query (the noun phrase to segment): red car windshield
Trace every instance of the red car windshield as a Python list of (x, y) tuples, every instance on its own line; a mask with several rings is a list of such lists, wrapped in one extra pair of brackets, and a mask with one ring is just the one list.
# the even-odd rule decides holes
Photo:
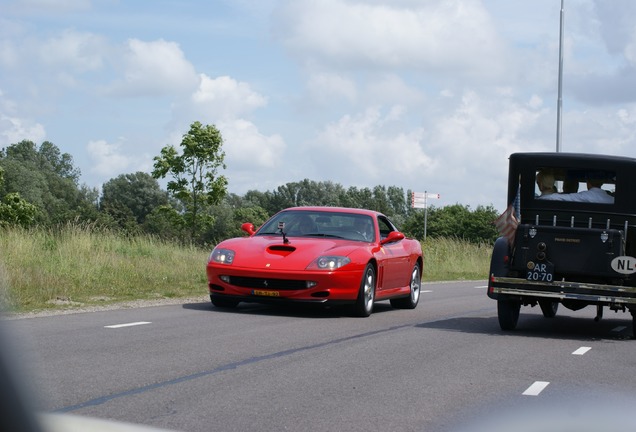
[(289, 237), (326, 237), (369, 242), (375, 241), (375, 231), (372, 216), (342, 212), (330, 212), (295, 210), (291, 210), (279, 213), (267, 222), (257, 231), (256, 235), (282, 235), (283, 231)]

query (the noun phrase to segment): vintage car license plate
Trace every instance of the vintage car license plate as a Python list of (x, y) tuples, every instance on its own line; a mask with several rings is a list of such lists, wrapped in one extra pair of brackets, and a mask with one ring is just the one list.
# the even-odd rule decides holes
[(554, 278), (554, 265), (551, 263), (536, 263), (533, 268), (527, 271), (527, 280), (531, 281), (546, 282), (552, 282)]
[(253, 290), (252, 293), (252, 295), (262, 296), (279, 297), (280, 295), (278, 291), (258, 290)]

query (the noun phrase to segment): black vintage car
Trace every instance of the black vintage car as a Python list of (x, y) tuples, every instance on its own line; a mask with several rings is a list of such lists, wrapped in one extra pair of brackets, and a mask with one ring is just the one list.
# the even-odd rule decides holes
[(602, 317), (603, 308), (632, 313), (633, 332), (636, 336), (636, 158), (568, 153), (514, 153), (509, 160), (508, 204), (511, 215), (507, 221), (501, 220), (502, 230), (508, 229), (508, 235), (500, 237), (495, 243), (491, 261), (487, 296), (497, 301), (499, 323), (502, 330), (516, 329), (521, 306), (539, 305), (545, 317), (554, 317), (560, 304), (568, 309), (577, 310), (589, 305), (597, 307), (597, 320)]

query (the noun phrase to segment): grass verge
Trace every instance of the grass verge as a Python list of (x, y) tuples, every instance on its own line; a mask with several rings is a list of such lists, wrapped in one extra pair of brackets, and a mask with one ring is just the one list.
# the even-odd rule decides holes
[[(9, 311), (18, 313), (96, 305), (104, 305), (129, 301), (204, 296), (208, 293), (205, 265), (209, 250), (169, 243), (150, 237), (125, 237), (112, 232), (96, 230), (92, 227), (70, 224), (57, 230), (11, 228), (0, 231), (0, 301), (8, 306)], [(486, 279), (491, 251), (490, 245), (476, 245), (457, 239), (430, 239), (423, 243), (425, 258), (423, 281), (434, 281)]]
[(209, 251), (198, 248), (175, 245), (150, 237), (126, 237), (107, 231), (97, 231), (88, 226), (69, 225), (55, 231), (36, 229), (27, 230), (15, 228), (0, 231), (0, 248), (3, 252), (0, 258), (0, 299), (4, 299), (11, 312), (23, 312), (54, 308), (104, 304), (134, 300), (193, 296), (206, 293), (205, 263)]

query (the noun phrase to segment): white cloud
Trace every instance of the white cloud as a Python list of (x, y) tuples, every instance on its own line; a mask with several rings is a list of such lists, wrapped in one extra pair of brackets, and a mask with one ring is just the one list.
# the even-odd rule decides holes
[(46, 134), (45, 127), (41, 124), (31, 119), (20, 116), (17, 112), (18, 104), (4, 96), (2, 90), (0, 90), (0, 145), (2, 147), (17, 143), (23, 140), (29, 140), (38, 143), (44, 140)]
[(349, 68), (384, 68), (391, 69), (405, 67), (428, 72), (436, 71), (452, 71), (455, 76), (479, 76), (483, 78), (499, 74), (503, 62), (502, 47), (488, 15), (481, 2), (469, 2), (457, 0), (448, 0), (441, 2), (404, 2), (396, 4), (384, 2), (355, 2), (344, 0), (327, 0), (319, 2), (308, 0), (287, 0), (277, 11), (277, 24), (275, 33), (291, 53), (308, 66), (326, 65)]
[(391, 123), (395, 121), (402, 108), (391, 109), (385, 116), (379, 107), (372, 107), (355, 116), (347, 115), (328, 125), (310, 145), (307, 163), (311, 165), (315, 171), (320, 171), (320, 167), (325, 167), (329, 172), (337, 173), (338, 181), (348, 184), (372, 183), (377, 184), (396, 184), (412, 179), (425, 172), (436, 168), (436, 163), (426, 152), (423, 147), (425, 135), (422, 128), (414, 128), (409, 132), (389, 132)]
[(419, 87), (408, 84), (404, 78), (394, 73), (390, 74), (382, 74), (381, 76), (375, 77), (373, 81), (367, 83), (363, 92), (367, 101), (371, 101), (376, 103), (389, 104), (399, 104), (413, 106), (420, 104), (426, 101), (426, 97)]
[(42, 60), (45, 65), (52, 65), (57, 68), (62, 67), (66, 68), (70, 67), (79, 72), (93, 71), (101, 68), (103, 64), (102, 51), (104, 50), (105, 42), (102, 37), (89, 33), (81, 33), (69, 30), (66, 30), (56, 37), (51, 38), (43, 42), (39, 49)]
[(624, 45), (623, 52), (625, 58), (629, 64), (630, 68), (636, 68), (636, 28), (632, 27), (627, 35)]
[(605, 154), (626, 155), (633, 156), (636, 139), (636, 105), (632, 104), (617, 110), (608, 110), (604, 108), (595, 107), (580, 111), (570, 111), (563, 116), (563, 150), (568, 151)]
[(251, 89), (250, 85), (244, 82), (240, 82), (228, 76), (222, 76), (215, 78), (211, 78), (204, 74), (200, 74), (200, 86), (193, 94), (191, 100), (194, 109), (203, 114), (206, 118), (217, 119), (231, 119), (241, 116), (267, 104), (267, 99), (263, 96)]
[(5, 146), (10, 145), (25, 140), (29, 140), (38, 143), (42, 141), (46, 135), (46, 133), (43, 125), (39, 123), (15, 117), (11, 117), (0, 113), (0, 145)]
[(533, 99), (530, 104), (520, 104), (512, 97), (495, 99), (469, 91), (464, 93), (454, 111), (437, 120), (431, 139), (432, 144), (440, 154), (443, 154), (448, 167), (452, 170), (461, 167), (468, 169), (474, 166), (482, 168), (497, 160), (506, 160), (510, 153), (527, 148), (537, 151), (548, 150), (547, 143), (542, 143), (540, 139), (530, 138), (529, 131), (540, 131), (547, 111)]
[(356, 84), (353, 80), (336, 73), (315, 73), (310, 75), (307, 84), (308, 89), (311, 99), (321, 104), (326, 104), (331, 105), (336, 100), (343, 99), (350, 103), (356, 102), (357, 96)]
[[(18, 60), (20, 56), (18, 51), (15, 45), (11, 42), (7, 40), (0, 40), (0, 65), (4, 68), (13, 68), (18, 64)], [(0, 25), (2, 24), (0, 21)]]
[(261, 178), (258, 173), (262, 171), (273, 172), (282, 165), (286, 154), (286, 144), (282, 136), (278, 134), (267, 135), (262, 133), (254, 122), (249, 119), (255, 110), (267, 106), (267, 98), (252, 89), (248, 83), (226, 76), (212, 77), (200, 73), (199, 87), (186, 97), (182, 97), (172, 107), (173, 119), (169, 142), (178, 148), (184, 132), (194, 120), (209, 124), (214, 124), (220, 131), (224, 139), (223, 150), (226, 154), (225, 161), (229, 171), (224, 174), (230, 173), (230, 187), (233, 192), (246, 192), (248, 188), (258, 189), (267, 179)]
[(90, 141), (86, 147), (89, 156), (93, 164), (90, 171), (101, 176), (106, 176), (113, 177), (126, 171), (131, 166), (131, 159), (122, 153), (122, 143), (109, 143), (103, 140)]
[(177, 43), (160, 40), (147, 42), (136, 39), (130, 39), (126, 44), (123, 55), (123, 78), (118, 80), (109, 87), (108, 92), (117, 96), (136, 97), (154, 97), (179, 94), (191, 91), (199, 85), (199, 78), (193, 65), (188, 61)]
[(226, 163), (233, 169), (241, 170), (260, 169), (272, 169), (281, 166), (286, 146), (282, 137), (278, 135), (266, 136), (260, 133), (255, 125), (248, 121), (241, 119), (237, 119), (227, 122), (223, 122), (218, 125), (224, 139), (223, 149), (226, 154)]

